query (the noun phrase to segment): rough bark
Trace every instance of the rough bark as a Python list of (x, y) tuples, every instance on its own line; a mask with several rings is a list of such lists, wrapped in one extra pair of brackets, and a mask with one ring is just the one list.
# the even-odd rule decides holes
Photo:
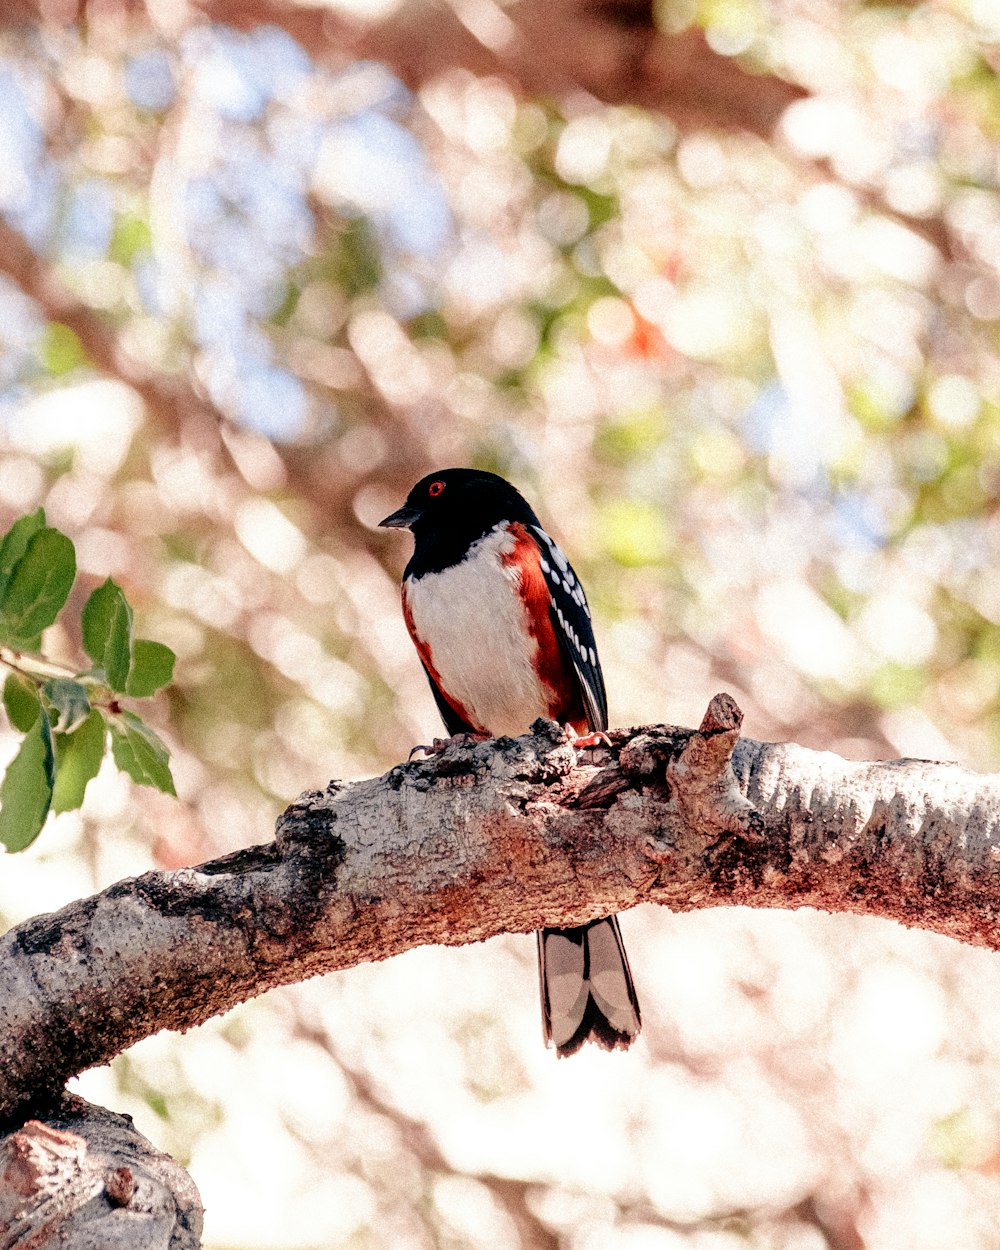
[(153, 1148), (129, 1119), (67, 1095), (46, 1123), (32, 1120), (0, 1140), (0, 1250), (142, 1250), (194, 1250), (200, 1243), (203, 1211), (196, 1187), (182, 1167)]
[(304, 794), (278, 821), (276, 841), (190, 869), (146, 874), (15, 928), (0, 941), (0, 1117), (15, 1123), (59, 1098), (65, 1079), (162, 1028), (185, 1029), (271, 987), (431, 943), (462, 944), (505, 932), (574, 924), (648, 901), (680, 910), (715, 905), (814, 907), (883, 916), (1000, 950), (1000, 777), (974, 775), (954, 765), (921, 761), (858, 763), (791, 745), (738, 740), (739, 711), (728, 696), (715, 697), (699, 732), (661, 726), (611, 733), (611, 746), (578, 755), (555, 726), (540, 721), (525, 738), (452, 746), (435, 758), (398, 765), (382, 777)]

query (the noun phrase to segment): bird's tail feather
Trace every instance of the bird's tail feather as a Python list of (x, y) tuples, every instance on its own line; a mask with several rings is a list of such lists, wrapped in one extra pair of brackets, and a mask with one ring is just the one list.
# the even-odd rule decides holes
[(605, 1049), (627, 1048), (639, 1033), (641, 1025), (640, 1011), (617, 918), (613, 915), (576, 927), (543, 929), (537, 933), (544, 1036), (547, 1043), (554, 1044), (559, 1058), (573, 1054), (589, 1039)]

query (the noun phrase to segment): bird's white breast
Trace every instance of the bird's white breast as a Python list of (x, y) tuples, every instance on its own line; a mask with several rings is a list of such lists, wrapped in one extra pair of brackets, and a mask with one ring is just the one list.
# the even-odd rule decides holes
[(526, 609), (519, 592), (520, 574), (516, 564), (503, 561), (514, 550), (514, 538), (503, 524), (494, 529), (470, 549), (468, 556), (456, 566), (406, 582), (406, 601), (417, 637), (429, 648), (433, 666), (449, 696), (463, 706), (479, 730), (495, 736), (525, 734), (535, 718), (548, 715), (551, 693), (538, 677), (534, 665), (536, 645), (527, 628)]

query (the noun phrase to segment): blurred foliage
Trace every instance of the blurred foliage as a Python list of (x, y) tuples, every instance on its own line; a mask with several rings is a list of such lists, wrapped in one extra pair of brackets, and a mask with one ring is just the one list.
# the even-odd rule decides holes
[[(177, 652), (176, 682), (158, 698), (155, 726), (170, 743), (180, 802), (136, 794), (106, 768), (27, 856), (2, 861), (0, 909), (10, 922), (146, 867), (192, 863), (267, 837), (275, 815), (302, 789), (387, 768), (439, 724), (397, 607), (404, 544), (371, 528), (428, 469), (467, 462), (512, 476), (571, 554), (595, 611), (613, 721), (698, 723), (709, 697), (725, 686), (745, 708), (747, 733), (865, 756), (928, 755), (995, 769), (1000, 751), (1000, 366), (1000, 222), (996, 5), (987, 0), (895, 4), (728, 0), (655, 6), (662, 31), (698, 26), (735, 64), (803, 86), (772, 140), (677, 127), (664, 117), (570, 91), (542, 100), (457, 68), (408, 91), (377, 62), (331, 65), (269, 22), (249, 30), (130, 17), (6, 31), (0, 40), (0, 215), (13, 235), (0, 250), (0, 504), (8, 521), (39, 506), (73, 541), (83, 579), (125, 585), (147, 632)], [(258, 1246), (859, 1247), (995, 1247), (1000, 1220), (996, 957), (849, 918), (660, 913), (625, 917), (648, 1026), (629, 1056), (586, 1056), (557, 1068), (537, 1042), (531, 945), (521, 938), (461, 951), (424, 951), (269, 998), (184, 1039), (154, 1038), (83, 1087), (135, 1115), (157, 1143), (190, 1161), (209, 1207), (209, 1244)], [(72, 622), (45, 630), (45, 656), (68, 663), (84, 643)], [(13, 263), (20, 238), (39, 267)]]

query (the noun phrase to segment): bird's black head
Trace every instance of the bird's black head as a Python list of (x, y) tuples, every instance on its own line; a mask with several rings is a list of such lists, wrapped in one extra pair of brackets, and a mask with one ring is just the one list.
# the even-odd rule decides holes
[(415, 540), (414, 556), (407, 567), (407, 575), (419, 576), (449, 567), (463, 559), (470, 546), (504, 520), (537, 525), (538, 520), (527, 501), (508, 481), (493, 473), (465, 468), (450, 468), (427, 475), (412, 488), (403, 506), (379, 523), (383, 527), (411, 529)]

